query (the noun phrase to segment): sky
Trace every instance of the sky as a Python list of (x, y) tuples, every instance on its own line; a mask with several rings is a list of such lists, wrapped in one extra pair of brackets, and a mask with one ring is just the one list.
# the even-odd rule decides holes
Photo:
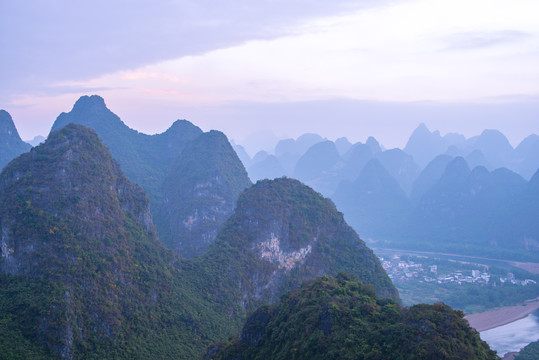
[(271, 139), (296, 136), (312, 131), (331, 139), (346, 136), (353, 143), (374, 135), (386, 148), (403, 147), (412, 131), (422, 122), (432, 130), (461, 133), (468, 137), (490, 128), (500, 129), (515, 147), (527, 135), (539, 132), (539, 2), (535, 0), (294, 0), (164, 0), (153, 2), (140, 0), (90, 1), (68, 0), (0, 0), (0, 45), (3, 51), (0, 61), (0, 106), (11, 114), (22, 138), (29, 139), (36, 135), (47, 135), (56, 117), (62, 112), (69, 112), (79, 96), (97, 94), (103, 97), (108, 107), (130, 127), (149, 134), (164, 132), (176, 119), (187, 119), (204, 130), (219, 129), (239, 143), (261, 148), (270, 146)]

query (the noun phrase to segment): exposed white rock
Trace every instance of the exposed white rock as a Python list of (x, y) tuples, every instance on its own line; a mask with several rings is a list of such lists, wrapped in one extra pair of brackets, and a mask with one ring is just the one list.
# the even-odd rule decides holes
[(13, 251), (13, 250), (9, 248), (7, 243), (8, 239), (8, 232), (6, 228), (2, 227), (1, 236), (0, 246), (1, 252), (1, 256), (7, 258), (10, 256)]
[(291, 270), (297, 263), (302, 263), (312, 249), (311, 245), (301, 248), (297, 251), (285, 252), (280, 248), (280, 241), (272, 232), (268, 240), (258, 243), (256, 246), (259, 252), (259, 257), (267, 261), (280, 264), (277, 266), (281, 269)]

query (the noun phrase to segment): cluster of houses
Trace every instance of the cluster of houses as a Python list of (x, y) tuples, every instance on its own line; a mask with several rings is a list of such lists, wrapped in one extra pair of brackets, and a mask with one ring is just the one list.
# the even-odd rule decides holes
[[(429, 265), (424, 267), (423, 264), (408, 260), (401, 260), (399, 256), (395, 256), (391, 259), (387, 259), (379, 257), (383, 267), (393, 281), (421, 281), (441, 284), (448, 283), (464, 284), (469, 283), (488, 285), (491, 279), (491, 275), (487, 272), (485, 267), (483, 270), (469, 270), (465, 271), (459, 270), (446, 274), (438, 274), (438, 265)], [(536, 282), (530, 279), (522, 280), (516, 280), (513, 273), (508, 273), (506, 277), (500, 279), (500, 284), (509, 283), (525, 286), (529, 284), (535, 284)]]

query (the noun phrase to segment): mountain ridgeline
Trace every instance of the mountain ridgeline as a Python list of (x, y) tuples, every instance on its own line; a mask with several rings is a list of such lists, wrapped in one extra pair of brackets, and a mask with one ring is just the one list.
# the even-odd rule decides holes
[(166, 132), (155, 135), (146, 135), (129, 128), (121, 119), (107, 108), (102, 97), (94, 95), (81, 97), (69, 113), (63, 113), (56, 119), (51, 131), (55, 131), (70, 123), (85, 125), (95, 130), (129, 179), (146, 190), (151, 200), (151, 210), (159, 236), (165, 244), (185, 257), (190, 257), (200, 254), (214, 238), (221, 225), (232, 212), (238, 194), (251, 183), (242, 164), (222, 133), (214, 132), (207, 134), (186, 120), (177, 120)]
[[(441, 135), (438, 131), (432, 132), (422, 123), (412, 134), (404, 149), (383, 149), (372, 136), (364, 143), (350, 144), (344, 137), (334, 142), (308, 134), (315, 143), (301, 153), (293, 146), (302, 138), (281, 140), (275, 148), (275, 156), (268, 153), (263, 158), (258, 154), (250, 162), (250, 174), (253, 179), (278, 173), (295, 176), (317, 191), (332, 199), (347, 221), (369, 244), (378, 248), (405, 249), (425, 251), (441, 251), (454, 253), (524, 261), (539, 261), (539, 223), (536, 201), (539, 160), (539, 135), (529, 135), (514, 150), (505, 136), (496, 130), (485, 130), (478, 136), (467, 138), (458, 134)], [(295, 155), (285, 157), (293, 151)]]
[[(303, 281), (324, 275), (336, 276), (340, 271), (355, 275), (364, 283), (372, 284), (377, 293), (383, 297), (390, 297), (399, 302), (398, 293), (373, 253), (347, 224), (332, 202), (296, 180), (285, 178), (260, 181), (241, 194), (235, 210), (205, 254), (195, 260), (200, 273), (209, 272), (208, 277), (213, 279), (216, 288), (233, 288), (244, 309), (248, 311), (264, 303), (277, 301), (281, 295), (290, 289), (298, 287)], [(223, 269), (222, 263), (228, 263), (227, 267)]]
[(30, 150), (32, 146), (21, 140), (10, 114), (4, 110), (0, 110), (0, 170), (6, 166), (11, 160), (21, 154)]
[[(147, 197), (142, 189), (128, 181), (93, 130), (77, 125), (69, 125), (51, 134), (46, 142), (11, 162), (0, 175), (0, 222), (2, 238), (0, 313), (2, 332), (2, 354), (12, 358), (60, 358), (69, 359), (143, 357), (154, 353), (171, 356), (178, 350), (171, 339), (180, 336), (176, 328), (181, 329), (181, 321), (178, 316), (165, 316), (169, 305), (180, 306), (180, 300), (170, 294), (175, 283), (174, 273), (178, 260), (158, 242), (149, 211)], [(174, 328), (170, 334), (157, 334), (168, 328)], [(165, 341), (171, 348), (165, 349), (159, 341)]]
[(262, 306), (248, 318), (238, 337), (226, 344), (219, 344), (210, 348), (206, 358), (216, 360), (251, 359), (321, 359), (446, 359), (462, 360), (499, 359), (496, 355), (463, 318), (463, 313), (455, 311), (443, 304), (428, 305), (424, 304), (403, 308), (391, 300), (377, 298), (371, 287), (366, 286), (344, 274), (340, 274), (335, 278), (323, 277), (304, 283), (300, 289), (286, 294), (274, 306)]
[(163, 191), (164, 197), (160, 208), (157, 212), (156, 223), (164, 223), (160, 237), (164, 244), (178, 252), (181, 256), (190, 258), (202, 254), (214, 239), (219, 229), (233, 211), (239, 194), (251, 185), (246, 172), (239, 159), (223, 133), (216, 131), (201, 134), (186, 145), (181, 154), (173, 163), (163, 185)]
[[(372, 286), (379, 295), (398, 300), (398, 294), (377, 259), (345, 222), (332, 203), (296, 180), (286, 179), (259, 182), (243, 192), (234, 211), (205, 253), (193, 259), (183, 259), (159, 242), (150, 214), (148, 199), (142, 189), (128, 180), (94, 131), (84, 126), (69, 124), (51, 133), (47, 141), (11, 162), (0, 174), (0, 216), (1, 237), (0, 278), (0, 354), (11, 359), (187, 359), (200, 358), (211, 343), (224, 340), (239, 330), (246, 314), (261, 305), (277, 301), (282, 294), (299, 286), (302, 281), (324, 275), (335, 275), (342, 271), (350, 272)], [(210, 133), (206, 136), (224, 137), (219, 133)]]

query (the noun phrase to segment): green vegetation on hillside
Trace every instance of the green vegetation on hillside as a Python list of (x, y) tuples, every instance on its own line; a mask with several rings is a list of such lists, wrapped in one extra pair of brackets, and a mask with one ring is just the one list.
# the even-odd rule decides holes
[(239, 194), (251, 184), (244, 167), (223, 133), (215, 131), (202, 134), (192, 141), (186, 144), (181, 154), (173, 163), (163, 185), (163, 201), (155, 219), (156, 226), (160, 228), (160, 240), (170, 248), (176, 251), (183, 257), (190, 258), (203, 253), (216, 236), (219, 229), (233, 211)]
[[(142, 188), (128, 181), (94, 131), (83, 126), (70, 124), (51, 134), (46, 142), (11, 162), (0, 175), (0, 230), (1, 234), (0, 283), (0, 354), (14, 358), (51, 359), (193, 359), (201, 356), (210, 343), (225, 339), (238, 330), (247, 312), (262, 304), (274, 301), (304, 280), (322, 274), (344, 270), (355, 273), (367, 282), (371, 282), (380, 294), (398, 299), (398, 295), (375, 256), (346, 224), (331, 202), (297, 181), (288, 179), (260, 182), (243, 193), (234, 214), (205, 254), (190, 261), (182, 260), (158, 241), (149, 212), (148, 200)], [(265, 258), (260, 244), (268, 246), (275, 258)], [(272, 236), (280, 238), (276, 248), (267, 245)]]
[(8, 358), (145, 359), (195, 359), (209, 342), (226, 337), (235, 327), (221, 309), (205, 299), (204, 289), (183, 282), (180, 259), (157, 240), (149, 214), (148, 201), (142, 189), (127, 180), (93, 131), (78, 125), (69, 125), (52, 134), (46, 142), (13, 161), (0, 175), (0, 218), (2, 241), (0, 304), (1, 355), (10, 354)]
[(535, 341), (535, 342), (529, 344), (520, 351), (519, 354), (516, 359), (521, 360), (535, 360), (539, 359), (539, 341)]
[(31, 146), (27, 142), (22, 141), (14, 124), (10, 114), (4, 110), (0, 110), (0, 171), (14, 158), (21, 154), (30, 150)]
[(463, 318), (463, 313), (442, 304), (428, 305), (422, 304), (407, 308), (403, 308), (390, 299), (377, 298), (371, 286), (364, 285), (344, 274), (340, 274), (335, 278), (323, 277), (304, 283), (300, 289), (284, 295), (277, 304), (260, 308), (248, 318), (238, 339), (210, 348), (208, 355), (211, 359), (325, 359), (459, 359), (497, 359), (496, 355)]
[[(365, 283), (372, 284), (380, 296), (399, 300), (398, 293), (373, 253), (347, 224), (332, 202), (296, 180), (285, 178), (259, 181), (240, 195), (234, 213), (228, 220), (210, 248), (196, 263), (201, 269), (208, 269), (221, 285), (228, 283), (231, 288), (237, 288), (239, 284), (246, 308), (251, 309), (268, 301), (276, 301), (284, 292), (297, 287), (305, 280), (326, 274), (335, 277), (340, 271), (354, 274)], [(221, 268), (223, 261), (229, 264), (226, 272)]]

